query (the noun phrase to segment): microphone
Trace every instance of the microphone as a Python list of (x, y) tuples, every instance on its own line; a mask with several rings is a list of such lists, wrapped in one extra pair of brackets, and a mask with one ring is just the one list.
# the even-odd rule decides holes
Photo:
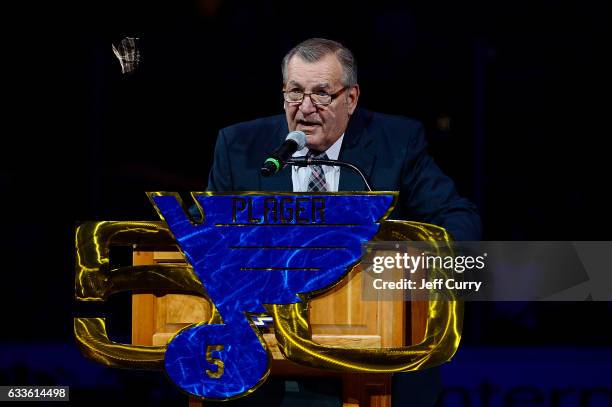
[(286, 164), (286, 162), (295, 152), (304, 148), (306, 144), (306, 136), (304, 132), (300, 131), (292, 131), (287, 136), (283, 144), (268, 156), (262, 165), (261, 170), (262, 176), (266, 177), (274, 175), (280, 171)]

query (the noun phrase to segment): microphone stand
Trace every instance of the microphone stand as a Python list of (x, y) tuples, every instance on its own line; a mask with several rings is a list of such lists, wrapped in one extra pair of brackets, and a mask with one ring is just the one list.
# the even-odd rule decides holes
[(337, 160), (323, 159), (317, 159), (310, 157), (295, 157), (285, 161), (285, 164), (301, 167), (305, 167), (311, 165), (318, 165), (337, 166), (351, 169), (359, 175), (364, 183), (369, 192), (373, 191), (367, 178), (363, 172), (360, 168), (354, 165), (347, 162)]

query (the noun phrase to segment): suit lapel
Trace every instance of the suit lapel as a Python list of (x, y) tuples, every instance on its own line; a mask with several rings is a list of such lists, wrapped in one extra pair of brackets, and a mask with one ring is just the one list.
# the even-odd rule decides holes
[[(293, 186), (291, 174), (291, 166), (287, 166), (276, 175), (269, 177), (264, 177), (259, 173), (259, 183), (260, 187), (259, 190), (264, 191), (269, 191), (273, 192), (280, 191), (293, 191)], [(285, 139), (288, 133), (288, 128), (285, 120), (281, 120), (274, 133), (273, 137), (268, 138), (270, 141), (264, 150), (266, 154), (270, 153), (279, 146)], [(262, 161), (266, 158), (262, 157), (261, 161)]]
[[(343, 141), (339, 159), (357, 166), (363, 171), (367, 178), (371, 178), (372, 169), (375, 162), (376, 157), (373, 151), (373, 140), (372, 135), (368, 130), (368, 126), (371, 119), (371, 113), (361, 109), (357, 109), (351, 118)], [(360, 191), (367, 190), (360, 176), (355, 172), (346, 168), (341, 168), (339, 188), (339, 191)]]

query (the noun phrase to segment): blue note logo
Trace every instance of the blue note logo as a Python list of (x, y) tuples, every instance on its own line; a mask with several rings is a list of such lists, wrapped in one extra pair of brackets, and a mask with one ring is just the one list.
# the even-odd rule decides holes
[(176, 194), (151, 192), (150, 197), (159, 214), (166, 222), (180, 248), (221, 316), (222, 324), (196, 324), (183, 329), (169, 342), (165, 355), (165, 368), (170, 378), (182, 389), (196, 396), (209, 399), (229, 399), (251, 391), (264, 382), (269, 372), (269, 357), (263, 341), (249, 315), (265, 313), (264, 304), (289, 304), (299, 302), (298, 294), (308, 294), (331, 286), (338, 282), (359, 259), (362, 245), (370, 240), (378, 231), (380, 222), (387, 214), (393, 203), (394, 194), (274, 194), (194, 194), (203, 218), (202, 223), (196, 223), (188, 216)]

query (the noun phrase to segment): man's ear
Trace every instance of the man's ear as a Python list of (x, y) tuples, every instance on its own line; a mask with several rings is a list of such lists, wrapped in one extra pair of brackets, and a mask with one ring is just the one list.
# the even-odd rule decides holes
[(352, 115), (357, 106), (358, 101), (360, 93), (360, 89), (358, 84), (355, 85), (348, 90), (347, 97), (347, 105), (348, 115)]

